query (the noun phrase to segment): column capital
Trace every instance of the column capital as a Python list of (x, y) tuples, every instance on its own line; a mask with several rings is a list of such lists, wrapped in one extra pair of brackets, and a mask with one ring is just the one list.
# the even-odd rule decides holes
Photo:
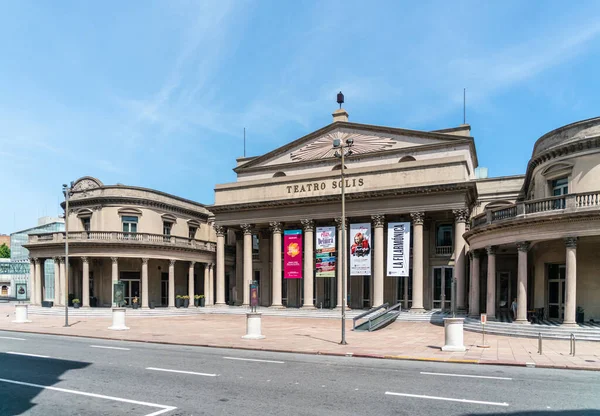
[(576, 248), (577, 246), (577, 242), (578, 238), (576, 237), (568, 237), (564, 239), (566, 247), (569, 248)]
[(282, 232), (282, 223), (280, 222), (270, 222), (269, 225), (270, 225), (270, 229), (273, 234), (281, 234)]
[(169, 259), (170, 265), (170, 267), (175, 265), (176, 261), (175, 259)]
[(423, 212), (411, 212), (410, 215), (413, 221), (414, 225), (423, 225), (425, 213)]
[(304, 232), (314, 232), (314, 221), (311, 219), (302, 219), (301, 222)]
[(460, 208), (462, 209), (457, 209), (453, 210), (453, 213), (455, 217), (455, 221), (458, 223), (464, 223), (468, 220), (469, 213), (468, 209), (464, 208)]
[(522, 252), (526, 252), (528, 251), (530, 246), (530, 242), (526, 241), (522, 241), (524, 242), (518, 242), (517, 245), (517, 250)]
[(494, 255), (496, 254), (497, 246), (487, 246), (486, 249), (487, 255)]
[(471, 250), (469, 253), (470, 257), (473, 258), (480, 258), (481, 254), (481, 251), (479, 250)]
[(251, 235), (252, 233), (252, 228), (253, 228), (251, 224), (240, 224), (240, 226), (242, 229), (244, 235)]
[(348, 223), (348, 219), (346, 217), (343, 222), (341, 217), (334, 218), (338, 228), (341, 228), (343, 224), (344, 223), (347, 227)]
[(118, 264), (118, 257), (111, 257), (111, 260), (113, 264)]
[(147, 265), (149, 260), (149, 258), (141, 258), (142, 262), (143, 265)]
[(84, 257), (81, 257), (82, 262), (84, 263), (88, 263), (89, 261), (88, 257), (82, 256)]
[(189, 263), (190, 268), (191, 268), (195, 267), (196, 261), (191, 261), (189, 262), (190, 264)]
[(54, 256), (53, 259), (55, 263), (59, 263), (60, 261), (60, 257), (58, 256)]
[(39, 258), (35, 257), (31, 258), (30, 257), (30, 261), (33, 261), (35, 265), (36, 263), (36, 266), (39, 262)]
[(225, 227), (219, 225), (213, 224), (213, 227), (218, 237), (219, 236), (224, 236), (226, 231), (225, 228)]
[(59, 258), (59, 262), (62, 264), (64, 264), (66, 260), (65, 257), (57, 257)]
[(377, 214), (371, 216), (372, 221), (375, 228), (383, 228), (385, 223), (385, 215), (381, 214)]

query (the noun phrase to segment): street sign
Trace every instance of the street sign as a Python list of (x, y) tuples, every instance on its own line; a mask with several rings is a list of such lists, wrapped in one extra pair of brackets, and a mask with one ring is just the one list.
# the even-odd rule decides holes
[(481, 315), (481, 324), (484, 325), (487, 323), (487, 314), (483, 313)]
[(27, 298), (27, 283), (16, 283), (16, 299), (19, 300), (26, 300)]
[(124, 302), (124, 283), (120, 281), (114, 283), (113, 288), (113, 296), (114, 302), (117, 306), (121, 306)]

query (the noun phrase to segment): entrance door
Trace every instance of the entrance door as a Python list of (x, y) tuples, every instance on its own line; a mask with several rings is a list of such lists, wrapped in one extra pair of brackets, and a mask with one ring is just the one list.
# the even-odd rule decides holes
[(136, 297), (138, 298), (138, 304), (141, 305), (140, 286), (140, 279), (123, 279), (121, 280), (124, 284), (124, 298), (126, 306), (131, 306), (133, 302), (133, 298)]
[(510, 272), (497, 272), (497, 292), (498, 310), (504, 310), (508, 311), (512, 302), (511, 295)]
[(565, 264), (550, 264), (548, 267), (548, 318), (555, 319), (564, 319), (565, 288), (566, 268)]
[(332, 305), (332, 295), (334, 288), (333, 282), (334, 278), (323, 278), (324, 288), (324, 302), (323, 307), (326, 308), (332, 308), (336, 305)]
[(438, 309), (447, 310), (451, 309), (452, 293), (453, 267), (443, 266), (441, 267), (433, 267), (433, 309)]
[(168, 306), (168, 274), (167, 272), (163, 272), (162, 274), (161, 272), (161, 306)]

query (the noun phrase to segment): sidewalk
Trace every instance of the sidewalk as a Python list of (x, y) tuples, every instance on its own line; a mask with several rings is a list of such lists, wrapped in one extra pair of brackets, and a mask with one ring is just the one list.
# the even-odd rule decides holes
[(107, 329), (112, 320), (105, 318), (71, 317), (69, 329), (64, 327), (64, 317), (29, 315), (33, 323), (21, 324), (11, 323), (14, 318), (14, 306), (2, 305), (0, 309), (0, 330), (4, 330), (90, 337), (121, 340), (181, 344), (201, 346), (263, 350), (300, 353), (361, 356), (365, 357), (508, 365), (525, 365), (532, 362), (538, 367), (600, 370), (600, 343), (577, 341), (575, 358), (569, 355), (569, 341), (543, 340), (543, 355), (537, 354), (537, 339), (486, 335), (486, 342), (491, 348), (483, 349), (476, 346), (481, 343), (481, 334), (464, 331), (466, 351), (461, 353), (442, 352), (440, 348), (444, 345), (444, 327), (425, 322), (397, 322), (377, 332), (352, 332), (352, 320), (347, 320), (346, 336), (348, 345), (342, 346), (338, 344), (341, 338), (341, 324), (339, 320), (302, 318), (262, 317), (262, 331), (266, 338), (262, 340), (245, 340), (240, 337), (245, 334), (245, 316), (223, 315), (206, 315), (160, 318), (127, 318), (127, 326), (132, 329), (125, 331), (112, 331)]

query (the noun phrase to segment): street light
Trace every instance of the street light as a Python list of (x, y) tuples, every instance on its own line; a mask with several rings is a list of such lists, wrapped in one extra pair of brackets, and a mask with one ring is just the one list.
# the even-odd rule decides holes
[(347, 287), (346, 274), (346, 243), (347, 239), (346, 235), (345, 206), (345, 180), (344, 176), (345, 168), (345, 157), (351, 156), (353, 152), (350, 148), (353, 146), (353, 138), (347, 139), (345, 144), (341, 143), (340, 139), (334, 139), (333, 144), (333, 148), (336, 149), (335, 153), (335, 157), (341, 158), (341, 192), (342, 208), (341, 221), (342, 231), (341, 254), (340, 259), (341, 265), (340, 269), (342, 274), (342, 313), (341, 317), (342, 331), (342, 338), (340, 344), (345, 345), (347, 344), (345, 334), (345, 322), (346, 300)]
[(69, 267), (68, 236), (69, 238), (68, 229), (69, 201), (69, 199), (73, 185), (72, 181), (69, 186), (63, 183), (63, 193), (65, 197), (65, 213), (64, 217), (65, 221), (65, 281), (65, 291), (64, 295), (65, 299), (65, 327), (69, 327), (68, 318), (68, 313), (69, 273)]

